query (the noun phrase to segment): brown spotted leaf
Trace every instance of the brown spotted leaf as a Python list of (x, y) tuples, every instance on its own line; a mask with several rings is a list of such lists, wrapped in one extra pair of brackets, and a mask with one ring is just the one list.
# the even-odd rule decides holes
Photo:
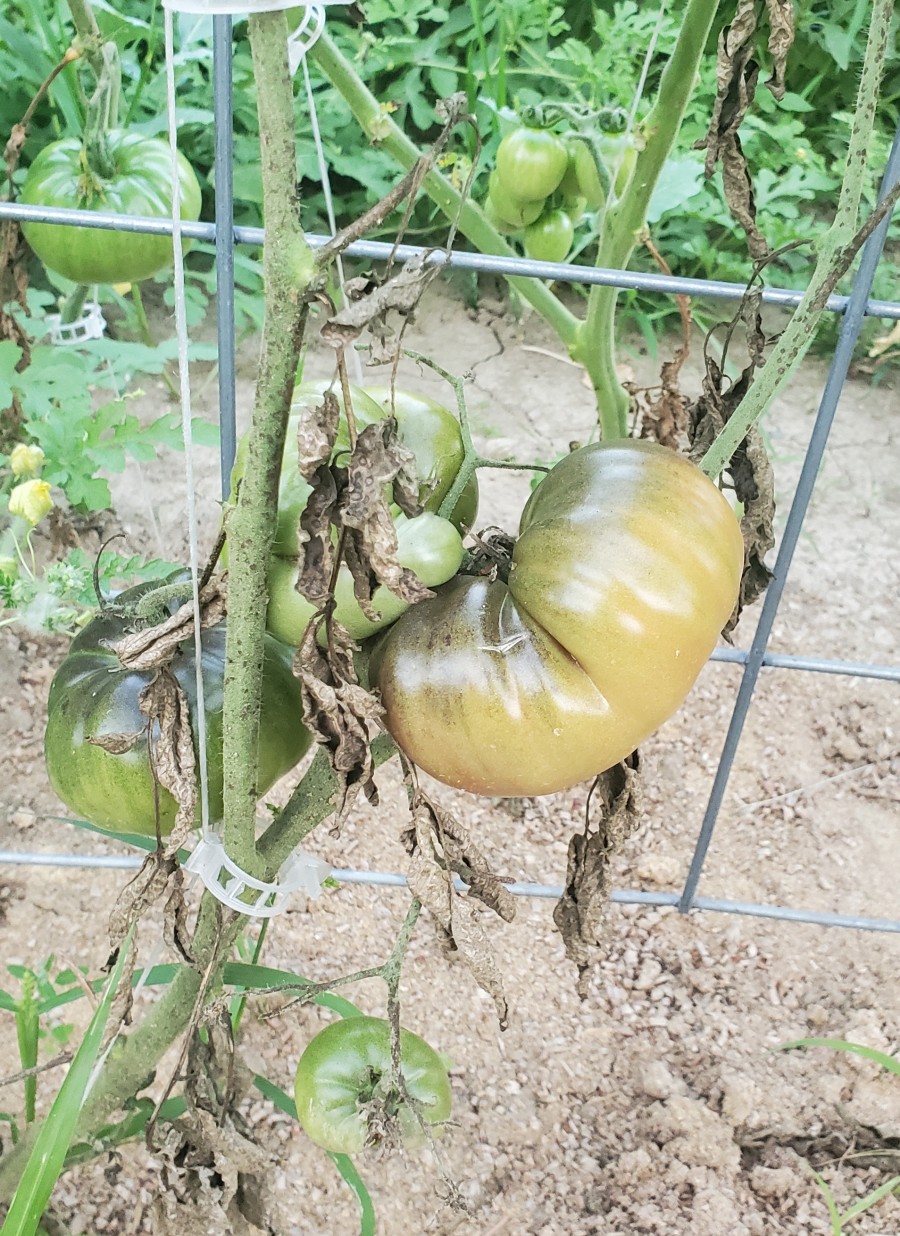
[(320, 467), (329, 463), (336, 443), (340, 417), (340, 403), (334, 391), (325, 391), (322, 396), (322, 403), (303, 407), (298, 418), (297, 436), (298, 454), (298, 466), (301, 476), (311, 484)]
[(145, 729), (132, 733), (115, 733), (85, 737), (88, 743), (114, 755), (121, 755), (131, 751), (134, 747), (146, 734)]
[(587, 981), (590, 969), (602, 956), (607, 909), (612, 880), (612, 860), (641, 823), (639, 772), (639, 757), (636, 753), (599, 776), (595, 782), (589, 802), (589, 814), (583, 831), (572, 835), (569, 844), (565, 890), (553, 913), (554, 922), (563, 937), (567, 956), (578, 968), (577, 991), (583, 999), (587, 994)]
[(164, 853), (168, 856), (176, 854), (194, 827), (197, 805), (197, 785), (196, 762), (188, 701), (177, 679), (167, 669), (160, 669), (139, 694), (139, 709), (153, 724), (152, 767), (159, 784), (171, 794), (177, 805), (176, 819), (172, 831), (163, 844)]
[(382, 711), (379, 701), (358, 683), (351, 653), (355, 647), (346, 631), (334, 620), (328, 623), (329, 646), (322, 650), (316, 642), (321, 623), (311, 623), (296, 654), (294, 668), (300, 681), (305, 723), (328, 753), (331, 765), (339, 780), (341, 791), (336, 813), (338, 827), (361, 789), (372, 803), (378, 800), (374, 778), (374, 765), (369, 742), (369, 727), (379, 721)]
[(766, 84), (773, 96), (780, 101), (785, 95), (785, 77), (787, 56), (794, 39), (794, 0), (767, 0), (769, 27), (768, 49), (773, 59), (773, 72)]
[(299, 539), (301, 550), (300, 569), (295, 586), (295, 590), (317, 607), (323, 606), (328, 599), (330, 584), (334, 569), (334, 548), (331, 529), (336, 516), (338, 492), (333, 471), (327, 464), (323, 464), (308, 478), (313, 488), (300, 518)]
[(137, 873), (119, 893), (110, 915), (108, 929), (112, 951), (108, 965), (112, 964), (116, 951), (132, 926), (140, 919), (146, 910), (162, 896), (177, 865), (177, 856), (166, 856), (159, 849), (148, 854)]
[[(130, 633), (112, 647), (124, 668), (136, 670), (152, 669), (165, 664), (169, 661), (180, 643), (193, 636), (194, 624), (193, 601), (187, 601), (170, 617), (160, 624)], [(210, 582), (202, 591), (200, 596), (201, 626), (204, 630), (224, 620), (226, 613), (225, 585), (223, 579), (219, 578)]]
[[(494, 999), (501, 1028), (508, 1026), (508, 1006), (494, 952), (473, 900), (479, 900), (509, 922), (515, 915), (514, 900), (473, 843), (466, 829), (419, 791), (414, 798), (412, 827), (403, 835), (410, 857), (408, 880), (411, 891), (431, 913), (451, 950), (458, 952), (480, 987)], [(453, 885), (454, 873), (471, 884), (468, 895), (461, 895)]]
[(426, 254), (419, 254), (408, 260), (397, 273), (384, 283), (379, 283), (372, 275), (350, 280), (345, 286), (348, 303), (322, 326), (321, 338), (336, 348), (342, 348), (356, 340), (366, 328), (373, 327), (377, 337), (385, 338), (390, 332), (386, 321), (389, 311), (397, 311), (404, 317), (413, 313), (425, 288), (441, 269), (439, 265), (426, 266)]

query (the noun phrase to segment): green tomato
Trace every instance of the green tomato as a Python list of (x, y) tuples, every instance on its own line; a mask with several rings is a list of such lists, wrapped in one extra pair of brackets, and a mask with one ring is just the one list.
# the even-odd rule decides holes
[(538, 218), (544, 206), (544, 199), (533, 201), (522, 200), (506, 190), (496, 170), (490, 174), (488, 200), (491, 204), (495, 213), (513, 230), (517, 230), (528, 225)]
[[(453, 524), (428, 511), (410, 520), (400, 513), (395, 520), (398, 542), (398, 562), (412, 571), (425, 586), (434, 587), (447, 581), (462, 565), (464, 553), (461, 535)], [(267, 629), (278, 639), (292, 645), (298, 644), (317, 608), (295, 589), (300, 570), (298, 559), (272, 555), (268, 572), (269, 605), (267, 616)], [(381, 617), (374, 623), (364, 615), (355, 597), (352, 576), (346, 565), (342, 564), (335, 587), (335, 616), (354, 639), (362, 640), (395, 621), (408, 608), (406, 603), (383, 585), (373, 593), (372, 604)]]
[(520, 201), (542, 201), (557, 189), (566, 171), (568, 154), (565, 142), (550, 131), (528, 127), (520, 127), (507, 134), (502, 140), (497, 151), (496, 168), (503, 189)]
[[(139, 710), (139, 693), (153, 679), (155, 671), (124, 670), (111, 646), (139, 626), (134, 616), (134, 605), (158, 583), (144, 583), (122, 593), (111, 606), (92, 619), (75, 638), (50, 687), (44, 754), (50, 782), (59, 797), (71, 811), (103, 830), (155, 836), (154, 782), (146, 740), (147, 719)], [(298, 763), (312, 740), (302, 723), (302, 707), (298, 684), (292, 673), (290, 649), (266, 635), (258, 751), (260, 795)], [(210, 813), (212, 821), (221, 819), (223, 784), (222, 722), (226, 624), (221, 623), (201, 633)], [(170, 667), (188, 699), (195, 752), (198, 748), (194, 636), (180, 645)], [(112, 754), (90, 740), (107, 735), (140, 733), (137, 743), (123, 754)], [(160, 832), (171, 833), (177, 811), (174, 797), (159, 787)], [(174, 601), (166, 609), (167, 615), (178, 607)], [(165, 582), (173, 582), (184, 576), (178, 573)]]
[[(626, 135), (601, 134), (598, 141), (600, 153), (611, 180), (614, 176), (614, 190), (616, 197), (620, 197), (628, 185), (636, 164), (637, 152), (633, 137)], [(601, 209), (606, 199), (606, 193), (598, 171), (593, 152), (585, 141), (574, 142), (574, 167), (579, 188), (591, 209)]]
[[(332, 1153), (354, 1154), (383, 1142), (411, 1146), (421, 1145), (426, 1140), (410, 1103), (391, 1084), (390, 1025), (385, 1019), (354, 1015), (330, 1025), (318, 1033), (306, 1047), (296, 1068), (295, 1099), (299, 1121), (313, 1142)], [(436, 1125), (449, 1119), (452, 1101), (447, 1069), (438, 1053), (423, 1039), (402, 1027), (400, 1033), (401, 1060), (400, 1067), (406, 1090), (425, 1124)]]
[[(73, 208), (138, 217), (169, 218), (172, 212), (171, 157), (167, 142), (126, 131), (112, 131), (108, 136), (109, 150), (115, 169), (111, 179), (101, 179), (86, 168), (82, 144), (76, 138), (66, 138), (43, 147), (28, 170), (19, 200), (29, 205)], [(173, 260), (172, 237), (58, 225), (24, 222), (21, 228), (31, 248), (48, 269), (78, 284), (111, 284), (139, 282), (169, 267)], [(201, 210), (201, 189), (189, 162), (178, 154), (181, 219), (195, 222)]]
[[(464, 489), (449, 520), (438, 517), (436, 513), (453, 484), (465, 455), (459, 423), (445, 407), (423, 396), (397, 390), (394, 405), (400, 440), (414, 453), (420, 484), (421, 516), (408, 520), (395, 508), (399, 562), (413, 570), (427, 587), (445, 582), (458, 570), (464, 556), (460, 531), (467, 531), (475, 520), (478, 498), (477, 482), (473, 476)], [(269, 589), (268, 628), (278, 639), (297, 647), (315, 610), (295, 589), (300, 557), (299, 522), (312, 490), (298, 471), (297, 429), (302, 409), (317, 405), (330, 382), (306, 382), (295, 390), (282, 465), (273, 551), (268, 570)], [(372, 604), (381, 617), (373, 622), (363, 613), (354, 597), (350, 572), (342, 567), (336, 586), (337, 618), (357, 638), (364, 638), (387, 625), (406, 609), (406, 604), (384, 588), (377, 589)], [(355, 421), (358, 429), (385, 419), (391, 410), (390, 390), (376, 388), (351, 391)], [(231, 487), (235, 492), (246, 465), (247, 438), (239, 442)], [(342, 415), (334, 454), (341, 455), (350, 450), (347, 426)]]
[(439, 781), (475, 793), (493, 796), (532, 796), (569, 788), (622, 760), (682, 705), (736, 603), (743, 564), (743, 544), (738, 520), (720, 490), (693, 464), (662, 445), (626, 440), (580, 448), (557, 464), (532, 494), (522, 514), (507, 581), (461, 576), (404, 614), (375, 647), (370, 664), (371, 680), (381, 693), (387, 729), (410, 759)]
[(515, 224), (510, 224), (498, 214), (492, 202), (490, 195), (488, 195), (481, 204), (481, 208), (484, 215), (487, 220), (496, 231), (502, 236), (508, 236), (514, 234), (521, 229)]
[(525, 230), (523, 239), (526, 254), (535, 260), (553, 262), (563, 262), (570, 252), (574, 238), (574, 224), (565, 209), (557, 208), (547, 212)]

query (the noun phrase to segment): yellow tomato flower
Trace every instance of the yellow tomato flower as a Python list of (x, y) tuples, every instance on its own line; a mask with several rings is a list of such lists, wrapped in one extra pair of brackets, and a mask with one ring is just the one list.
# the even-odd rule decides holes
[(54, 504), (51, 496), (49, 483), (38, 479), (32, 479), (21, 483), (14, 487), (10, 494), (9, 501), (9, 514), (21, 516), (34, 527), (52, 508)]
[(40, 471), (45, 458), (44, 453), (40, 447), (32, 444), (18, 443), (13, 449), (9, 458), (10, 467), (15, 477), (36, 476)]

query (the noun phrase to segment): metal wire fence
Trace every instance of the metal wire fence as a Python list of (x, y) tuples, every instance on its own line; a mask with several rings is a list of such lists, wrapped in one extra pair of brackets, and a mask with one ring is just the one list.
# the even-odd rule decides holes
[[(864, 244), (849, 296), (831, 295), (826, 309), (842, 316), (839, 336), (755, 632), (748, 649), (717, 649), (712, 660), (742, 665), (743, 673), (686, 880), (680, 893), (627, 890), (613, 891), (612, 902), (743, 915), (825, 926), (900, 933), (900, 919), (877, 918), (777, 905), (709, 898), (698, 895), (698, 887), (761, 670), (800, 671), (900, 682), (900, 667), (768, 652), (771, 634), (855, 346), (865, 316), (900, 320), (900, 302), (873, 300), (870, 295), (891, 220), (887, 216)], [(260, 246), (264, 240), (263, 229), (233, 226), (231, 17), (213, 18), (213, 83), (215, 126), (215, 223), (183, 223), (183, 236), (216, 243), (219, 404), (222, 494), (227, 495), (236, 441), (234, 259), (235, 245)], [(647, 273), (602, 269), (472, 253), (431, 251), (425, 261), (483, 273), (513, 275), (584, 285), (600, 284), (667, 295), (682, 294), (739, 301), (746, 291), (744, 285)], [(172, 234), (171, 221), (28, 205), (0, 202), (0, 218), (161, 235)], [(105, 856), (0, 850), (0, 864), (127, 869), (139, 866), (142, 858), (130, 854)], [(424, 252), (416, 246), (360, 241), (348, 247), (347, 255), (374, 261), (393, 257), (402, 261)], [(402, 888), (406, 882), (401, 874), (337, 869), (332, 874), (340, 882)], [(881, 185), (879, 200), (900, 180), (900, 131), (898, 127)], [(562, 885), (519, 883), (508, 886), (514, 895), (557, 899), (563, 894)], [(789, 308), (799, 303), (802, 293), (782, 288), (765, 288), (762, 303)], [(324, 245), (329, 237), (310, 236), (313, 247)]]

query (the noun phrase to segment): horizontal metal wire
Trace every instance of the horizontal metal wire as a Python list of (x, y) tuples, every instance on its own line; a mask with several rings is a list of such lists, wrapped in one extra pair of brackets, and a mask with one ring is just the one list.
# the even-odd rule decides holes
[[(900, 933), (900, 921), (713, 898), (696, 897), (691, 908), (720, 913), (759, 917), (798, 923), (894, 933)], [(137, 869), (143, 861), (143, 857), (128, 855), (106, 855), (42, 854), (0, 851), (0, 864), (23, 865), (41, 865), (101, 869)], [(338, 883), (403, 888), (407, 886), (407, 878), (400, 873), (341, 869), (333, 869), (331, 875)], [(676, 908), (679, 903), (679, 894), (636, 890), (614, 890), (610, 900), (616, 904)], [(503, 886), (514, 896), (558, 900), (564, 892), (564, 886), (525, 882), (513, 882)], [(464, 883), (456, 879), (455, 884), (460, 891), (466, 891)]]
[[(900, 666), (888, 666), (846, 661), (772, 653), (767, 653), (761, 658), (762, 667), (806, 671), (872, 679), (900, 682)], [(746, 664), (752, 654), (746, 650), (727, 648), (716, 648), (709, 659), (717, 662), (726, 663)]]
[[(740, 301), (746, 290), (745, 284), (672, 276), (649, 272), (623, 271), (469, 252), (454, 251), (448, 256), (444, 250), (372, 241), (358, 241), (347, 247), (348, 256), (383, 261), (392, 255), (402, 261), (425, 253), (429, 265), (445, 265), (485, 273), (556, 280), (575, 284), (612, 286), (624, 289)], [(86, 226), (93, 228), (168, 236), (172, 231), (171, 220), (127, 216), (113, 213), (28, 205), (14, 203), (0, 203), (0, 217), (38, 223)], [(762, 289), (763, 303), (789, 308), (796, 307), (802, 298), (802, 291), (773, 287)], [(900, 321), (900, 302), (869, 299), (865, 312), (869, 316)], [(183, 222), (182, 231), (186, 238), (215, 242), (216, 224)], [(260, 247), (264, 240), (263, 228), (234, 227), (234, 241)], [(842, 314), (848, 302), (848, 296), (833, 294), (826, 303), (826, 309)], [(307, 238), (315, 249), (323, 246), (332, 238), (309, 234)]]

